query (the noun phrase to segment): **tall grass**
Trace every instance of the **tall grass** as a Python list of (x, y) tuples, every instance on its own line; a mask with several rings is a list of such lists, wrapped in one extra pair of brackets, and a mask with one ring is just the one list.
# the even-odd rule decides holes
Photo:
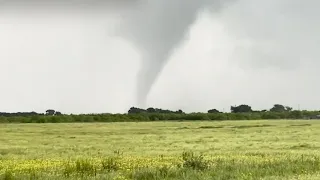
[[(125, 157), (117, 157), (117, 160), (113, 157), (101, 159), (94, 161), (90, 159), (80, 159), (62, 164), (54, 170), (49, 171), (42, 169), (37, 169), (30, 167), (32, 170), (21, 171), (8, 169), (2, 172), (1, 178), (8, 180), (15, 179), (21, 177), (28, 177), (32, 179), (38, 179), (59, 177), (63, 179), (98, 179), (102, 176), (115, 179), (151, 180), (170, 179), (257, 179), (261, 179), (269, 177), (275, 177), (282, 178), (293, 176), (309, 175), (320, 172), (320, 161), (319, 156), (314, 155), (276, 154), (272, 155), (258, 156), (247, 154), (232, 154), (235, 156), (205, 156), (190, 151), (182, 153), (179, 158), (179, 163), (174, 163), (158, 166), (145, 166), (136, 162), (135, 166), (131, 166), (131, 168), (125, 167), (128, 162)], [(160, 163), (161, 159), (154, 159), (155, 164)], [(37, 167), (37, 163), (29, 166)]]
[(120, 123), (100, 124), (96, 123), (82, 124), (6, 124), (0, 127), (0, 132), (4, 132), (0, 139), (0, 179), (45, 179), (90, 179), (147, 180), (158, 179), (171, 180), (218, 179), (260, 180), (307, 179), (320, 179), (320, 145), (318, 141), (320, 137), (320, 121), (241, 121), (205, 122), (164, 122), (142, 123)]

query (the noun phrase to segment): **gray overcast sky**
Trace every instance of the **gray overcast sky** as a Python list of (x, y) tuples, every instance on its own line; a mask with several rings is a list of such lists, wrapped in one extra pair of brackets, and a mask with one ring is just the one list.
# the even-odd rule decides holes
[[(320, 1), (314, 0), (238, 0), (221, 9), (219, 12), (205, 11), (200, 12), (183, 40), (169, 57), (147, 98), (147, 105), (161, 108), (180, 109), (187, 111), (205, 111), (211, 108), (229, 111), (230, 105), (249, 104), (255, 109), (269, 109), (275, 102), (298, 108), (298, 104), (304, 109), (320, 109), (320, 86), (318, 82), (320, 59), (318, 48), (320, 44), (320, 33), (319, 15)], [(33, 111), (44, 112), (48, 107), (67, 113), (126, 112), (131, 106), (137, 105), (136, 98), (137, 74), (141, 65), (141, 55), (136, 44), (125, 37), (115, 36), (120, 19), (114, 12), (101, 9), (70, 11), (58, 11), (59, 7), (46, 12), (46, 6), (39, 8), (25, 8), (12, 5), (0, 7), (0, 111)], [(163, 37), (141, 25), (143, 31), (157, 41)], [(163, 6), (153, 7), (162, 15), (170, 5), (169, 0), (164, 0)], [(158, 16), (154, 16), (155, 21), (163, 20)], [(166, 30), (172, 22), (168, 22), (168, 27), (162, 27)], [(207, 3), (199, 4), (199, 8)], [(130, 15), (130, 10), (124, 15)]]

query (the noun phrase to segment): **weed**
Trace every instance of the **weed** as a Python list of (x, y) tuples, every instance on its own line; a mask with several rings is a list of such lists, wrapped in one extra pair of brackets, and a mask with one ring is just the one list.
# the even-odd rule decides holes
[(188, 168), (190, 168), (196, 170), (204, 170), (208, 168), (209, 167), (209, 163), (208, 161), (204, 159), (203, 155), (197, 155), (190, 151), (187, 151), (182, 153), (183, 165), (183, 167)]
[(3, 180), (14, 180), (14, 176), (12, 172), (10, 171), (5, 171), (5, 173), (3, 175)]
[(120, 169), (120, 165), (118, 161), (118, 158), (116, 157), (110, 157), (103, 159), (101, 162), (102, 169), (109, 171), (116, 171)]
[(78, 159), (75, 164), (75, 170), (79, 173), (83, 175), (85, 174), (90, 175), (96, 175), (97, 173), (97, 169), (95, 165), (88, 160), (86, 159)]

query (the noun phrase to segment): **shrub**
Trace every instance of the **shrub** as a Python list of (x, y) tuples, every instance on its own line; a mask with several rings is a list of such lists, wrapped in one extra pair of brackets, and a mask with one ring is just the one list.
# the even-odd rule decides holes
[(106, 158), (101, 161), (101, 165), (103, 170), (112, 171), (116, 171), (120, 169), (120, 167), (121, 167), (117, 157), (109, 157), (107, 158)]
[(183, 167), (188, 168), (190, 168), (194, 170), (204, 170), (208, 168), (209, 166), (209, 162), (204, 159), (203, 155), (197, 155), (190, 151), (186, 152), (183, 152), (182, 156), (183, 162)]

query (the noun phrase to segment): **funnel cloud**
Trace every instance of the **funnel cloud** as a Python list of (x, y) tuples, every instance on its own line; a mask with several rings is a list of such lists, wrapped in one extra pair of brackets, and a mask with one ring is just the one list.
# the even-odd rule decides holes
[[(164, 0), (160, 1), (154, 0), (139, 4), (141, 5), (128, 15), (128, 19), (125, 18), (119, 33), (138, 47), (141, 53), (141, 65), (137, 80), (137, 100), (140, 107), (146, 108), (147, 97), (157, 79), (168, 60), (175, 50), (183, 41), (187, 35), (188, 30), (192, 26), (196, 19), (198, 14), (205, 9), (216, 11), (223, 7), (220, 0), (200, 0), (172, 1)], [(228, 1), (224, 1), (226, 4)]]

